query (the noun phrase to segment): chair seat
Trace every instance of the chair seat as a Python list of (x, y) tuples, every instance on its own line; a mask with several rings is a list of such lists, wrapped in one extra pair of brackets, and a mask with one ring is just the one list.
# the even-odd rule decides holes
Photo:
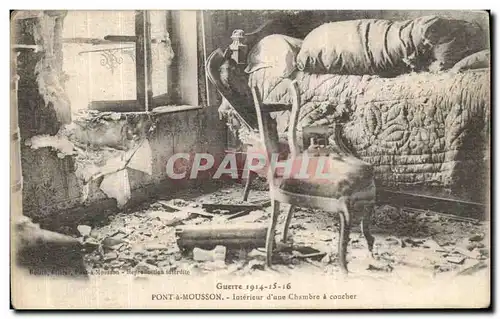
[[(363, 189), (372, 183), (373, 179), (373, 169), (371, 165), (353, 156), (333, 154), (318, 156), (313, 156), (305, 154), (298, 155), (293, 161), (292, 172), (288, 176), (284, 176), (285, 170), (279, 167), (276, 171), (275, 187), (288, 192), (304, 195), (333, 198), (339, 198), (343, 196), (349, 196), (358, 191)], [(301, 167), (306, 165), (308, 160), (307, 170)], [(307, 172), (307, 176), (302, 173)], [(304, 158), (308, 155), (308, 159)]]

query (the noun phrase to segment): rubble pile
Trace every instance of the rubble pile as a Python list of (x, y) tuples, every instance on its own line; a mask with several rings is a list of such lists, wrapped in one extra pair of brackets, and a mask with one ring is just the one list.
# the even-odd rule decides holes
[(146, 271), (153, 271), (161, 269), (171, 270), (182, 266), (179, 261), (182, 257), (175, 242), (174, 227), (190, 216), (184, 212), (173, 212), (166, 209), (160, 204), (154, 203), (144, 210), (130, 214), (123, 213), (113, 216), (109, 224), (100, 228), (93, 229), (88, 236), (83, 235), (82, 239), (89, 252), (86, 259), (87, 263), (91, 269), (113, 270), (119, 272)]
[[(191, 249), (179, 249), (176, 229), (191, 225), (207, 226), (225, 224), (228, 228), (246, 223), (266, 227), (270, 212), (270, 204), (265, 191), (254, 191), (249, 202), (241, 202), (242, 187), (236, 185), (194, 198), (184, 199), (158, 200), (130, 213), (121, 213), (110, 217), (109, 223), (103, 226), (79, 225), (80, 238), (87, 250), (86, 261), (90, 272), (104, 270), (120, 273), (147, 273), (181, 271), (197, 274), (216, 272), (242, 275), (264, 270), (265, 252), (263, 247), (228, 247), (218, 244), (210, 248), (195, 247)], [(384, 205), (376, 208), (372, 218), (372, 232), (376, 238), (373, 258), (369, 259), (366, 243), (359, 230), (359, 222), (353, 224), (348, 256), (352, 269), (388, 274), (406, 269), (419, 269), (433, 275), (452, 272), (463, 275), (473, 274), (489, 265), (489, 254), (486, 231), (487, 225), (476, 220), (422, 211), (413, 211)], [(290, 235), (287, 243), (281, 243), (281, 237), (285, 214), (280, 215), (276, 239), (277, 251), (274, 255), (276, 268), (282, 271), (308, 270), (327, 273), (339, 271), (337, 263), (338, 217), (334, 214), (316, 210), (297, 208), (290, 226)], [(361, 268), (355, 266), (362, 263)]]

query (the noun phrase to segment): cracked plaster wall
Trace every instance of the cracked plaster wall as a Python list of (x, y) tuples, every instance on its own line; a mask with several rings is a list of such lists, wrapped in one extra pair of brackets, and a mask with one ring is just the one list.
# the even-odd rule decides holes
[[(121, 116), (120, 120), (107, 119), (102, 121), (110, 125), (99, 124), (92, 127), (86, 127), (73, 123), (70, 133), (62, 129), (56, 136), (68, 140), (75, 145), (75, 151), (69, 154), (52, 139), (45, 144), (33, 138), (22, 144), (23, 185), (23, 202), (25, 214), (31, 217), (51, 216), (74, 208), (92, 204), (109, 198), (100, 187), (106, 175), (105, 171), (99, 176), (99, 169), (103, 171), (109, 161), (119, 161), (122, 156), (126, 157), (146, 140), (151, 150), (150, 158), (141, 157), (141, 166), (150, 168), (150, 173), (129, 167), (125, 168), (128, 176), (132, 200), (136, 191), (146, 189), (146, 193), (151, 192), (168, 192), (186, 185), (183, 181), (173, 184), (169, 182), (166, 173), (166, 161), (176, 152), (207, 152), (220, 155), (224, 153), (225, 137), (226, 132), (224, 124), (219, 121), (216, 108), (208, 107), (201, 109), (153, 115), (135, 114), (133, 120), (124, 114), (113, 113)], [(94, 179), (89, 178), (90, 174), (98, 177)], [(143, 148), (139, 153), (144, 154)]]

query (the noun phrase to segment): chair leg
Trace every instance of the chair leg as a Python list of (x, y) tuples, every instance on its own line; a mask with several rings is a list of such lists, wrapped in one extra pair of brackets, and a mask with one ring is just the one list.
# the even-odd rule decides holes
[(347, 252), (347, 248), (349, 241), (350, 232), (351, 224), (351, 219), (350, 214), (348, 209), (346, 209), (340, 213), (340, 232), (338, 249), (339, 253), (339, 259), (341, 270), (346, 274), (348, 273), (347, 266), (347, 261), (346, 256)]
[(256, 175), (256, 173), (251, 171), (250, 170), (249, 174), (248, 178), (247, 178), (244, 190), (243, 199), (243, 201), (247, 201), (249, 194), (252, 181), (255, 179)]
[(374, 203), (373, 203), (366, 205), (364, 208), (364, 213), (361, 222), (361, 227), (363, 235), (367, 241), (368, 249), (371, 254), (373, 254), (374, 238), (374, 237), (371, 233), (370, 229), (372, 212), (374, 211)]
[(295, 207), (292, 205), (290, 205), (288, 210), (286, 219), (283, 232), (282, 242), (285, 243), (286, 243), (288, 235), (288, 231), (291, 220), (293, 215), (293, 211)]
[(280, 204), (278, 201), (272, 199), (271, 204), (271, 219), (269, 227), (267, 232), (266, 243), (266, 263), (268, 267), (271, 267), (272, 262), (273, 246), (276, 226), (279, 214)]

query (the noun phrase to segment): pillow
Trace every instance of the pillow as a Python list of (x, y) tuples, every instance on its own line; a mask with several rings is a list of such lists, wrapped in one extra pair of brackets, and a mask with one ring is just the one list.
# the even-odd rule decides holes
[(490, 67), (490, 54), (489, 50), (482, 50), (484, 51), (477, 52), (466, 57), (455, 64), (451, 70), (453, 72), (459, 72), (465, 70), (471, 69), (488, 68)]
[[(463, 45), (464, 40), (452, 40), (461, 37), (466, 33), (464, 28), (473, 28), (473, 24), (455, 20), (450, 20), (434, 16), (425, 16), (414, 19), (403, 21), (395, 21), (375, 19), (366, 19), (334, 22), (323, 24), (309, 33), (304, 40), (300, 51), (297, 57), (297, 66), (299, 70), (314, 73), (323, 73), (338, 74), (395, 76), (412, 71), (420, 71), (427, 70), (429, 65), (436, 59), (446, 60), (446, 66), (450, 66), (451, 60), (456, 62), (468, 54), (456, 49), (456, 45)], [(472, 30), (470, 34), (477, 34), (478, 30)], [(449, 54), (453, 50), (460, 51), (455, 54)], [(465, 50), (469, 52), (473, 48)]]
[(245, 70), (246, 73), (251, 73), (263, 68), (272, 68), (272, 74), (279, 76), (288, 77), (296, 68), (295, 60), (302, 44), (302, 40), (287, 36), (278, 34), (274, 34), (265, 37), (258, 42), (250, 51), (247, 57), (247, 66)]
[(440, 19), (428, 29), (425, 36), (432, 45), (432, 55), (433, 63), (439, 65), (439, 70), (448, 70), (461, 60), (472, 54), (488, 48), (486, 33), (481, 29), (479, 25), (465, 21), (457, 20), (448, 20)]

